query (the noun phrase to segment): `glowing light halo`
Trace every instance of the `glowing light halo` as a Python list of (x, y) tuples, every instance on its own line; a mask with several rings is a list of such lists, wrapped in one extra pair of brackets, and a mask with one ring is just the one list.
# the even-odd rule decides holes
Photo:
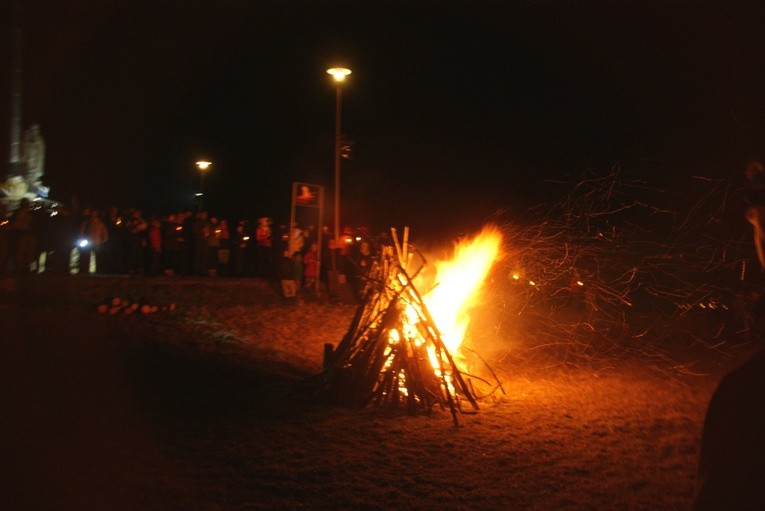
[(345, 81), (345, 78), (353, 72), (350, 69), (341, 67), (334, 67), (326, 70), (327, 74), (329, 74), (333, 77), (336, 82), (340, 82)]

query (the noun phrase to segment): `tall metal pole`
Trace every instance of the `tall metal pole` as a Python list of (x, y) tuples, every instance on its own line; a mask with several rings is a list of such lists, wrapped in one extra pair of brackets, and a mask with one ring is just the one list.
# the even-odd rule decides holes
[(341, 130), (342, 84), (346, 77), (351, 74), (351, 70), (346, 68), (338, 67), (327, 69), (327, 73), (331, 74), (336, 83), (336, 114), (335, 137), (335, 174), (334, 178), (335, 182), (334, 201), (334, 248), (332, 252), (333, 270), (337, 270), (337, 259), (341, 248), (340, 241), (340, 175), (342, 134)]
[(200, 169), (200, 186), (199, 199), (198, 208), (199, 212), (203, 211), (204, 209), (203, 200), (204, 202), (204, 170)]
[(198, 206), (198, 211), (200, 212), (204, 210), (203, 204), (204, 202), (204, 176), (206, 171), (212, 166), (212, 162), (204, 160), (196, 161), (196, 165), (200, 173), (200, 186)]
[(14, 25), (12, 31), (12, 49), (13, 53), (11, 103), (10, 108), (11, 112), (9, 174), (11, 176), (20, 174), (22, 169), (20, 169), (20, 155), (22, 88), (23, 60), (23, 46), (22, 9), (20, 3), (14, 4)]
[(339, 84), (336, 88), (336, 116), (335, 137), (334, 186), (335, 184), (334, 197), (334, 230), (335, 248), (340, 249), (340, 174), (341, 158), (340, 153), (342, 141), (341, 125), (342, 103), (342, 89)]

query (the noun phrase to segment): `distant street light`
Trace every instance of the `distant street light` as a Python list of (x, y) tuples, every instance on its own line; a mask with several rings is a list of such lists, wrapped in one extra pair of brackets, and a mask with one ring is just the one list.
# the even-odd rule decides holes
[[(336, 85), (336, 105), (335, 134), (334, 189), (334, 241), (336, 249), (340, 248), (340, 169), (342, 140), (341, 123), (342, 88), (341, 86), (347, 76), (351, 74), (351, 70), (346, 68), (337, 67), (326, 70), (330, 75), (334, 78)], [(333, 258), (333, 264), (336, 265), (335, 258)], [(336, 266), (332, 269), (337, 269)]]
[(204, 160), (196, 161), (196, 165), (200, 172), (200, 190), (198, 194), (198, 207), (199, 211), (203, 211), (204, 185), (204, 178), (206, 171), (212, 166), (212, 162)]

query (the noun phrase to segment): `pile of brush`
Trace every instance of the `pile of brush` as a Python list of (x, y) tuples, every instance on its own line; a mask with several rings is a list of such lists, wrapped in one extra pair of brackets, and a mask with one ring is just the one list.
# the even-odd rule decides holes
[(371, 403), (392, 410), (404, 410), (411, 414), (430, 411), (434, 405), (450, 410), (456, 426), (458, 412), (464, 412), (462, 402), (468, 403), (474, 410), (478, 409), (476, 397), (444, 344), (439, 330), (412, 280), (423, 267), (416, 269), (411, 276), (406, 268), (411, 264), (413, 247), (408, 246), (408, 229), (405, 230), (404, 243), (399, 243), (395, 229), (391, 229), (394, 246), (381, 246), (379, 254), (373, 261), (367, 278), (362, 301), (345, 336), (336, 348), (325, 344), (324, 371), (310, 379), (319, 396), (333, 403), (364, 406)]

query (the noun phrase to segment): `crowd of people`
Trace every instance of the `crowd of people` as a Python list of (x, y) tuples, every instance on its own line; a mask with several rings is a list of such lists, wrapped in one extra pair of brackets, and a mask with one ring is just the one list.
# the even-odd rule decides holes
[(93, 207), (66, 207), (42, 208), (26, 199), (11, 212), (0, 210), (0, 273), (35, 273), (50, 272), (78, 274), (111, 274), (161, 276), (253, 277), (281, 282), (284, 296), (293, 297), (301, 290), (317, 290), (321, 279), (327, 281), (327, 270), (331, 268), (359, 277), (368, 266), (368, 259), (371, 255), (368, 242), (334, 244), (329, 229), (323, 227), (321, 248), (316, 226), (274, 226), (271, 218), (263, 217), (253, 220), (239, 220), (235, 223), (203, 211), (194, 212), (190, 210), (164, 215), (145, 215), (140, 209), (111, 207), (103, 210)]

